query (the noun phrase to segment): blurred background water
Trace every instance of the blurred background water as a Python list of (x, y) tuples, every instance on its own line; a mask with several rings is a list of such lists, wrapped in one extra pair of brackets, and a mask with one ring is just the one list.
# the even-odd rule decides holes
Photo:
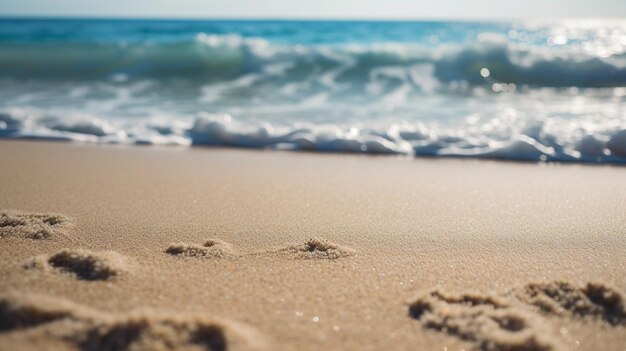
[(448, 22), (181, 20), (1, 19), (0, 24), (0, 137), (111, 143), (194, 145), (217, 145), (323, 151), (493, 158), (523, 160), (626, 163), (626, 21), (613, 20), (542, 22)]

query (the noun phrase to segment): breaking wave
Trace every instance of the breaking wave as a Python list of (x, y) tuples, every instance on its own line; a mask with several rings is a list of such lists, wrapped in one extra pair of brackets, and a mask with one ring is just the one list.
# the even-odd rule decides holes
[[(131, 43), (117, 42), (3, 43), (0, 47), (0, 78), (54, 80), (97, 80), (101, 79), (124, 80), (144, 79), (161, 80), (181, 80), (201, 84), (230, 81), (251, 74), (267, 75), (281, 81), (298, 81), (312, 76), (323, 77), (334, 84), (350, 84), (353, 89), (365, 89), (378, 69), (392, 67), (409, 69), (417, 65), (429, 65), (434, 68), (433, 75), (440, 83), (461, 82), (473, 85), (490, 85), (496, 82), (539, 87), (610, 87), (623, 86), (626, 81), (626, 55), (622, 53), (602, 57), (568, 47), (558, 49), (513, 43), (500, 35), (485, 33), (475, 41), (463, 44), (446, 44), (435, 47), (403, 43), (320, 45), (283, 44), (270, 42), (260, 38), (245, 38), (236, 34), (221, 35), (198, 33), (195, 39), (170, 42)], [(480, 75), (481, 68), (489, 68), (490, 75), (486, 78)]]

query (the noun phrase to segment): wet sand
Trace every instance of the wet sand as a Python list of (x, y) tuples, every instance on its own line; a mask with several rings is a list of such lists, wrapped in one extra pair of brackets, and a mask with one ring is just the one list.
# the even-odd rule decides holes
[(97, 146), (38, 142), (0, 141), (0, 350), (22, 349), (133, 350), (181, 349), (200, 350), (383, 350), (623, 350), (626, 340), (626, 167), (395, 158), (222, 149)]

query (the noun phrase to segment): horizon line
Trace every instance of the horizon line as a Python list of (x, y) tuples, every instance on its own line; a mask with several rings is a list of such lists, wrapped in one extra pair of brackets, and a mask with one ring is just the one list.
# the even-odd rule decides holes
[(485, 17), (369, 17), (358, 17), (328, 16), (310, 17), (288, 16), (188, 16), (184, 15), (166, 16), (107, 15), (70, 14), (62, 15), (20, 14), (0, 14), (0, 20), (13, 19), (36, 19), (47, 20), (66, 19), (73, 20), (77, 19), (92, 20), (160, 20), (165, 21), (172, 20), (215, 21), (225, 20), (238, 21), (297, 21), (308, 22), (325, 21), (334, 22), (332, 21), (357, 22), (365, 21), (372, 22), (444, 22), (448, 21), (461, 22), (490, 22), (494, 23), (524, 21), (561, 21), (582, 20), (595, 21), (599, 20), (620, 21), (618, 20), (626, 21), (626, 16), (600, 16), (590, 17), (576, 16), (557, 18), (536, 18), (502, 17), (495, 18)]

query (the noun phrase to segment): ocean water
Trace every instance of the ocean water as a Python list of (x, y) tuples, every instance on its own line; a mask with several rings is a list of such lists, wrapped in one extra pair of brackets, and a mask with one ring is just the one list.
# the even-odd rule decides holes
[(99, 143), (219, 146), (440, 157), (467, 157), (538, 161), (626, 163), (626, 20), (488, 23), (448, 22), (176, 20), (1, 19), (0, 24), (0, 138), (20, 138)]

